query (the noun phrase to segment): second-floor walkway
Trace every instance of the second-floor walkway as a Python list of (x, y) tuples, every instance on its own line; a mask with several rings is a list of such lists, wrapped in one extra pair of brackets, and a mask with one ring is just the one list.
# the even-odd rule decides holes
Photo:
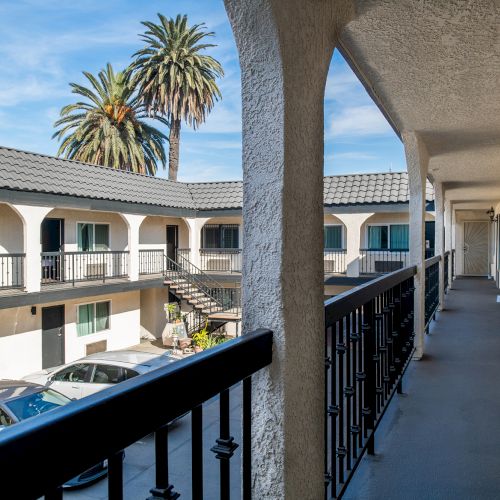
[(412, 363), (404, 379), (404, 395), (394, 398), (375, 436), (375, 456), (368, 456), (363, 459), (344, 497), (350, 500), (374, 500), (427, 499), (431, 500), (486, 499), (499, 499), (500, 483), (500, 435), (497, 431), (497, 424), (500, 419), (500, 392), (497, 385), (500, 375), (500, 305), (497, 301), (497, 290), (491, 280), (476, 278), (458, 278), (446, 298), (446, 310), (439, 314), (428, 337), (424, 358), (419, 362)]

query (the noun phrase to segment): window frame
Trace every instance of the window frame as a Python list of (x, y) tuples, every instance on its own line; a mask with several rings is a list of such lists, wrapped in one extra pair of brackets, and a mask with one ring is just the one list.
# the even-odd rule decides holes
[(324, 250), (344, 250), (345, 248), (345, 238), (344, 233), (345, 229), (344, 224), (338, 223), (330, 223), (322, 225), (324, 228), (329, 227), (340, 227), (341, 229), (341, 246), (338, 248), (334, 248), (326, 247), (324, 244)]
[[(368, 250), (391, 251), (398, 252), (396, 251), (404, 252), (409, 251), (409, 238), (408, 241), (408, 248), (404, 249), (395, 249), (391, 248), (391, 226), (398, 226), (405, 225), (409, 227), (409, 222), (392, 222), (388, 223), (370, 223), (366, 224), (365, 235), (365, 241), (366, 243), (365, 248)], [(387, 248), (370, 248), (369, 243), (369, 227), (387, 227)]]
[[(101, 300), (88, 302), (84, 302), (76, 304), (76, 319), (75, 323), (76, 327), (77, 338), (84, 338), (88, 337), (92, 335), (99, 334), (105, 332), (109, 332), (112, 328), (112, 324), (111, 320), (112, 316), (112, 302), (111, 298), (106, 300)], [(79, 310), (80, 306), (87, 306), (89, 305), (93, 305), (94, 314), (93, 315), (93, 323), (94, 331), (88, 334), (82, 335), (78, 335), (79, 315)], [(101, 303), (105, 303), (109, 303), (108, 314), (108, 327), (104, 329), (100, 330), (95, 330), (96, 324), (96, 304)]]
[[(201, 229), (201, 235), (200, 248), (203, 250), (237, 250), (241, 249), (241, 224), (235, 223), (226, 223), (216, 224), (208, 223), (203, 225)], [(236, 247), (223, 247), (223, 227), (229, 227), (234, 230), (235, 228), (237, 231), (238, 239)], [(207, 247), (206, 242), (205, 231), (207, 227), (210, 228), (217, 228), (218, 232), (218, 246), (213, 248)]]
[[(77, 251), (85, 253), (94, 252), (100, 252), (111, 251), (112, 246), (111, 241), (111, 224), (108, 222), (99, 222), (93, 221), (77, 220), (76, 223), (76, 239), (75, 239), (77, 247)], [(93, 245), (93, 250), (82, 250), (78, 249), (79, 233), (79, 225), (82, 224), (92, 225)], [(108, 226), (108, 241), (107, 250), (95, 250), (95, 226), (97, 225)]]

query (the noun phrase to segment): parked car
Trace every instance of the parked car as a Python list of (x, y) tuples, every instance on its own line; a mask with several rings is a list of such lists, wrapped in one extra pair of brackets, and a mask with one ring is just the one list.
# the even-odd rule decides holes
[(78, 399), (93, 394), (118, 383), (148, 372), (177, 360), (178, 359), (168, 354), (161, 355), (139, 351), (126, 350), (122, 351), (111, 351), (93, 354), (68, 364), (27, 375), (22, 379), (45, 385), (55, 389), (70, 398)]
[[(9, 426), (65, 405), (71, 402), (69, 398), (53, 389), (37, 384), (25, 381), (5, 380), (0, 380), (0, 431)], [(104, 461), (100, 463), (77, 476), (62, 486), (65, 488), (71, 488), (82, 487), (95, 482), (103, 477), (107, 474), (107, 465)]]

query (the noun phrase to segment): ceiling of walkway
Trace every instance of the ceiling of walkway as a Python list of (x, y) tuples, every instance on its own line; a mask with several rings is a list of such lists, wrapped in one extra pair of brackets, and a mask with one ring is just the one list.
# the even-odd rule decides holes
[(413, 130), (420, 133), (431, 157), (428, 174), (435, 180), (450, 183), (464, 195), (463, 188), (474, 184), (477, 190), (468, 199), (500, 196), (500, 3), (493, 0), (425, 0), (355, 0), (357, 16), (344, 30), (341, 37), (341, 47), (370, 93), (398, 131)]

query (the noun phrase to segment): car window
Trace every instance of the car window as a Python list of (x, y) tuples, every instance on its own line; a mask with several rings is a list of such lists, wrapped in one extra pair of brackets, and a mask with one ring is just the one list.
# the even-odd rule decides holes
[(124, 380), (127, 380), (134, 377), (139, 375), (139, 373), (134, 370), (123, 368), (124, 373), (125, 375)]
[(5, 403), (9, 410), (14, 414), (17, 419), (21, 420), (32, 417), (66, 404), (70, 402), (71, 400), (65, 396), (51, 389), (46, 389), (39, 392), (23, 397), (19, 397)]
[(58, 372), (53, 376), (51, 380), (55, 381), (74, 382), (85, 382), (88, 373), (92, 365), (84, 363), (78, 363), (65, 368)]
[(121, 382), (126, 379), (123, 368), (119, 366), (97, 364), (94, 373), (92, 381), (93, 383), (106, 384), (115, 384)]
[(0, 408), (0, 426), (8, 426), (13, 424), (14, 423), (12, 419), (4, 410)]

